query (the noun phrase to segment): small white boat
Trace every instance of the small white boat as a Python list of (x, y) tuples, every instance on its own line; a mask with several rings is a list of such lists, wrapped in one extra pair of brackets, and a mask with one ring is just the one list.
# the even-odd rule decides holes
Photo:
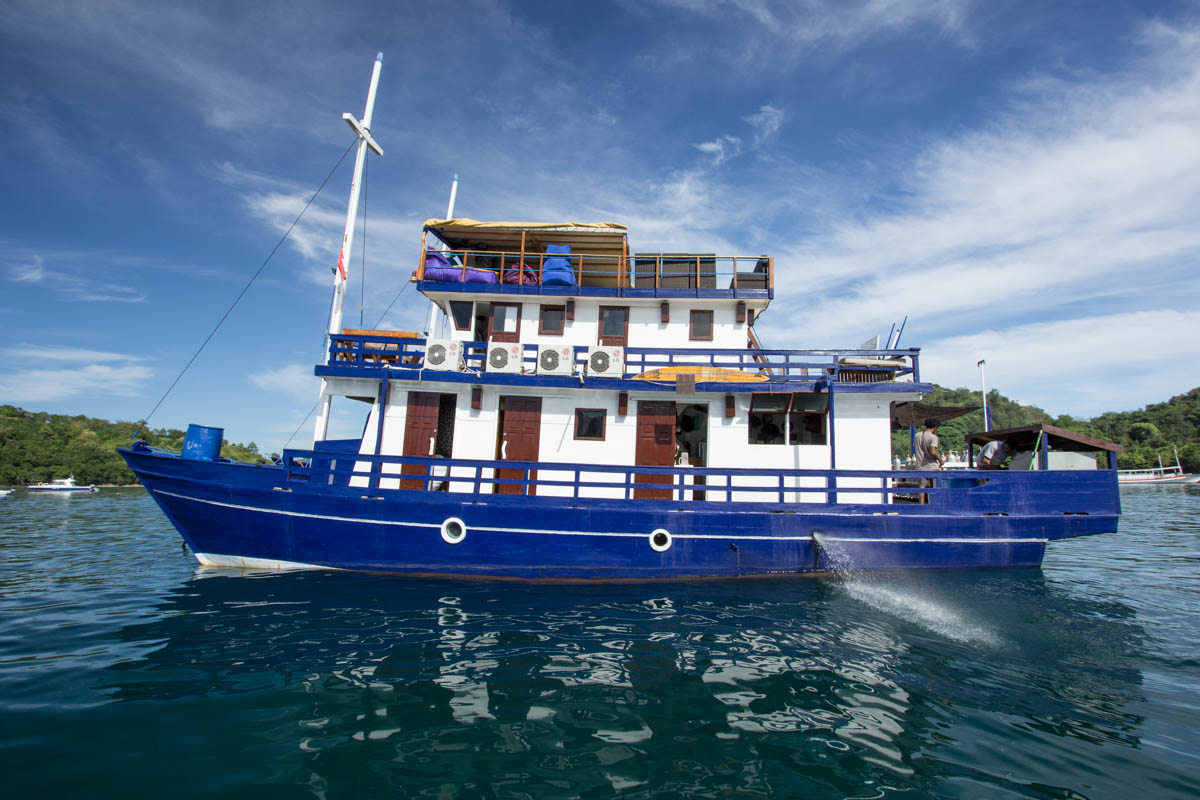
[(0, 489), (0, 500), (6, 499), (12, 492), (12, 490)]
[(1200, 483), (1200, 475), (1185, 473), (1179, 460), (1177, 451), (1174, 452), (1176, 464), (1172, 466), (1164, 466), (1160, 454), (1158, 467), (1145, 469), (1118, 470), (1118, 482), (1122, 485), (1156, 485), (1189, 484)]
[(96, 485), (87, 485), (81, 486), (76, 483), (73, 475), (63, 479), (55, 479), (48, 483), (31, 484), (25, 488), (28, 492), (56, 493), (91, 492), (98, 492)]

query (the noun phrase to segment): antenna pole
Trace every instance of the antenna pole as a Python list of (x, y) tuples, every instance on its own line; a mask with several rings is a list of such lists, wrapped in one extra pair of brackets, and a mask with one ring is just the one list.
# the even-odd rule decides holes
[[(435, 328), (435, 322), (438, 311), (440, 310), (437, 304), (431, 300), (428, 321), (426, 326), (425, 333), (427, 339), (433, 335)], [(458, 183), (458, 176), (456, 173), (453, 178), (449, 201), (445, 219), (453, 219), (453, 215), (456, 198)], [(445, 250), (448, 247), (443, 242), (439, 249)]]
[[(358, 146), (351, 186), (344, 234), (334, 274), (333, 296), (329, 321), (328, 334), (332, 336), (341, 333), (344, 302), (347, 288), (348, 267), (351, 262), (351, 251), (360, 193), (361, 180), (364, 168), (367, 147), (380, 156), (383, 152), (370, 133), (370, 129), (383, 56), (381, 51), (375, 59), (363, 116), (361, 122), (348, 112), (341, 116), (358, 137)], [(332, 395), (328, 392), (327, 382), (323, 379), (321, 385), (320, 410), (316, 419), (314, 442), (324, 440), (327, 432)], [(330, 353), (326, 346), (325, 363), (329, 363)]]

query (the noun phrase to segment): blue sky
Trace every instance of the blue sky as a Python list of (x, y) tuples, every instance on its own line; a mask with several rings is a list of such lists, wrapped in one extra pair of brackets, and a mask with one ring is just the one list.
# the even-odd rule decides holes
[[(361, 114), (375, 52), (385, 53), (372, 133), (386, 153), (368, 162), (364, 326), (373, 325), (407, 281), (419, 250), (420, 222), (444, 213), (452, 174), (461, 175), (456, 214), (481, 219), (616, 221), (628, 224), (633, 249), (775, 255), (778, 297), (758, 328), (768, 347), (853, 347), (908, 315), (903, 345), (922, 347), (922, 377), (945, 385), (979, 387), (978, 359), (986, 358), (988, 387), (1051, 412), (1087, 416), (1161, 402), (1200, 383), (1200, 3), (1122, 2), (652, 0), (580, 3), (542, 2), (142, 2), (9, 0), (0, 6), (0, 401), (33, 409), (132, 420), (146, 415), (352, 140), (340, 113)], [(152, 426), (222, 425), (230, 439), (278, 449), (310, 409), (349, 184), (349, 157), (226, 324), (151, 420)], [(383, 324), (419, 330), (427, 305), (409, 289)], [(358, 326), (363, 249), (356, 239), (346, 325)], [(307, 422), (296, 443), (312, 440)]]

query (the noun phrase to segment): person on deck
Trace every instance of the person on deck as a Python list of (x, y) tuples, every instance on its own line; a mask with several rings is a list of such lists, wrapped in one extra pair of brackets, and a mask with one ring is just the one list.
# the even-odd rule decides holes
[(938, 420), (929, 417), (925, 422), (925, 429), (916, 435), (914, 445), (916, 461), (915, 468), (919, 470), (928, 469), (940, 469), (946, 460), (939, 450), (939, 440), (936, 434), (940, 424)]
[(1007, 440), (996, 440), (987, 443), (980, 452), (979, 469), (1000, 469), (1006, 460), (1012, 455), (1014, 448), (1011, 442)]

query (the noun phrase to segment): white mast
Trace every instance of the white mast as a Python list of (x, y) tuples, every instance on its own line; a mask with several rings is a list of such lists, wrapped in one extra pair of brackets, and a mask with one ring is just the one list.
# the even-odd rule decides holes
[[(362, 120), (358, 120), (350, 113), (343, 113), (342, 118), (358, 136), (358, 146), (349, 199), (346, 223), (342, 243), (334, 273), (334, 289), (328, 329), (329, 336), (341, 333), (344, 302), (347, 284), (347, 271), (351, 258), (353, 235), (356, 221), (362, 175), (368, 147), (378, 155), (382, 155), (382, 149), (371, 136), (370, 129), (383, 55), (381, 51), (376, 57)], [(320, 410), (316, 420), (314, 441), (324, 440), (328, 426), (331, 397), (323, 378), (321, 388)], [(329, 357), (329, 350), (326, 346), (326, 364)]]
[[(436, 316), (439, 309), (437, 303), (431, 300), (429, 316), (425, 332), (427, 338), (433, 336)], [(445, 219), (453, 219), (453, 214), (457, 192), (458, 178), (456, 173), (453, 178), (448, 207)], [(439, 249), (445, 250), (448, 247), (443, 242)]]

